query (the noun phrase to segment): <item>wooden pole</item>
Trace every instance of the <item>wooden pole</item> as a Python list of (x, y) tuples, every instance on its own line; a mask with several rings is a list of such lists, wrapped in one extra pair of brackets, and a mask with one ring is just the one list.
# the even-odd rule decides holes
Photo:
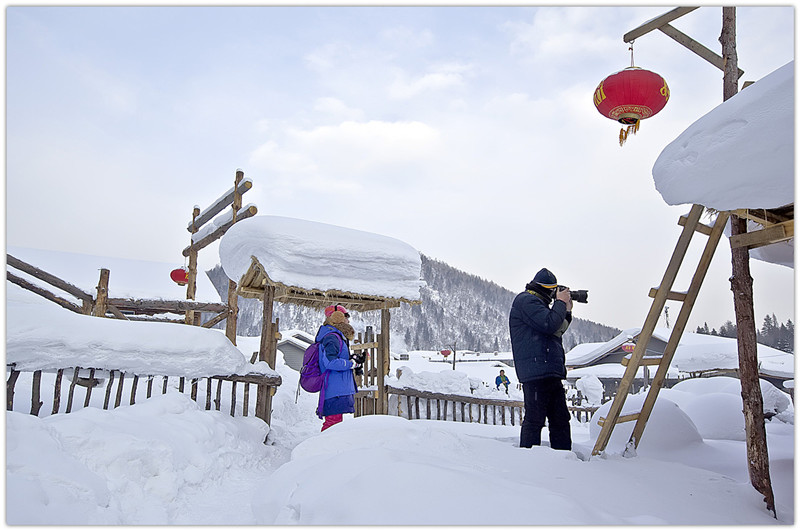
[[(733, 294), (736, 322), (739, 365), (739, 376), (745, 421), (748, 470), (751, 483), (755, 489), (763, 495), (768, 510), (777, 518), (769, 470), (769, 462), (763, 411), (763, 398), (761, 393), (758, 370), (757, 341), (753, 303), (752, 279), (749, 264), (749, 250), (745, 247), (731, 248), (732, 260), (731, 287)], [(738, 92), (738, 58), (736, 48), (736, 7), (723, 7), (722, 31), (719, 39), (722, 46), (722, 53), (725, 65), (723, 83), (723, 99), (727, 100)], [(731, 238), (747, 233), (747, 220), (735, 215), (731, 215)]]
[[(236, 333), (238, 313), (238, 297), (236, 289), (238, 285), (233, 280), (229, 280), (228, 293), (228, 305), (229, 309), (228, 316), (226, 323), (226, 335), (233, 344), (236, 345)], [(236, 216), (238, 211), (241, 207), (242, 200), (242, 196), (238, 189), (239, 185), (244, 176), (243, 170), (237, 170), (235, 175), (234, 194), (232, 205), (233, 212), (232, 217), (232, 223), (236, 223)]]
[(110, 273), (108, 269), (104, 268), (100, 270), (100, 275), (97, 291), (96, 299), (92, 315), (100, 317), (105, 317), (108, 307), (108, 295), (109, 275)]
[(381, 311), (381, 321), (380, 346), (378, 351), (377, 378), (377, 395), (376, 414), (387, 414), (388, 410), (388, 396), (385, 383), (385, 376), (390, 369), (390, 310), (384, 307)]
[[(190, 300), (194, 300), (196, 296), (197, 263), (198, 255), (198, 250), (194, 249), (189, 254), (187, 288), (186, 298)], [(191, 230), (192, 238), (199, 228), (196, 225), (196, 220), (200, 213), (200, 208), (196, 205), (193, 210)], [(195, 324), (195, 312), (192, 310), (187, 310), (185, 315), (186, 323), (189, 324)], [(193, 240), (190, 240), (190, 244), (192, 244)]]
[[(263, 300), (262, 319), (262, 328), (258, 358), (261, 361), (266, 361), (269, 366), (274, 370), (276, 362), (272, 344), (275, 335), (273, 331), (272, 321), (273, 315), (273, 305), (275, 294), (275, 287), (270, 285), (265, 287)], [(269, 424), (271, 417), (271, 407), (272, 395), (268, 386), (262, 385), (258, 385), (257, 389), (256, 406), (255, 415)]]

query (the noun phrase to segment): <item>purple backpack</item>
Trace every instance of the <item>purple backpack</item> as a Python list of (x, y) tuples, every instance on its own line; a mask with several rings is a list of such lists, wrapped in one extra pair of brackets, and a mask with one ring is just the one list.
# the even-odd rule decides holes
[[(320, 341), (316, 341), (306, 349), (303, 358), (303, 364), (301, 369), (299, 382), (301, 387), (306, 391), (312, 393), (319, 392), (323, 387), (325, 379), (325, 375), (320, 371), (319, 360)], [(341, 339), (336, 333), (336, 337), (339, 338), (341, 348)]]

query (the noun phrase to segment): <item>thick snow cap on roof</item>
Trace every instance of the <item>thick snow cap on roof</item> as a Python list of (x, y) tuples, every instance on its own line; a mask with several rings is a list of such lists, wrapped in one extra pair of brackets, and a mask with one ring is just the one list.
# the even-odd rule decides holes
[(745, 208), (777, 208), (794, 202), (794, 61), (771, 73), (718, 106), (692, 124), (662, 151), (652, 170), (656, 188), (668, 205), (698, 204), (721, 211)]
[(237, 223), (227, 231), (219, 246), (221, 264), (227, 276), (238, 283), (256, 257), (273, 282), (307, 290), (336, 290), (365, 295), (419, 301), (421, 288), (425, 283), (420, 280), (421, 259), (418, 251), (402, 241), (382, 235), (317, 222), (278, 216), (256, 216)]

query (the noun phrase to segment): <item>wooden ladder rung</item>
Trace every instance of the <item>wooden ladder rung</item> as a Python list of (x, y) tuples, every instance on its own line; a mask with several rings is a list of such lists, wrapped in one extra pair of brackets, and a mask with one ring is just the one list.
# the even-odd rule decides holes
[[(686, 300), (687, 294), (686, 292), (680, 292), (670, 291), (667, 296), (667, 299), (682, 302)], [(651, 288), (648, 294), (650, 298), (655, 298), (658, 292), (658, 288)]]
[[(662, 360), (662, 356), (644, 356), (639, 364), (640, 366), (645, 365), (657, 366), (661, 364)], [(627, 366), (630, 362), (631, 356), (629, 355), (622, 358), (621, 363), (622, 365)]]
[[(701, 223), (697, 223), (695, 227), (695, 231), (699, 232), (708, 236), (710, 235), (713, 229), (709, 226)], [(678, 224), (685, 227), (688, 219), (686, 215), (679, 217)]]
[[(640, 413), (636, 413), (619, 416), (616, 420), (616, 424), (627, 422), (634, 421), (638, 419)], [(598, 425), (602, 427), (606, 421), (606, 417), (600, 417), (598, 421)]]

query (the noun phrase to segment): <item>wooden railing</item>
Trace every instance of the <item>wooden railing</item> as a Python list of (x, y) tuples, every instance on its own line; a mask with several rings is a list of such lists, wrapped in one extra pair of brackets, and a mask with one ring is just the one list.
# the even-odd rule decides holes
[[(251, 408), (256, 416), (269, 423), (270, 411), (259, 407), (259, 399), (270, 395), (281, 383), (281, 376), (271, 376), (255, 373), (236, 375), (191, 378), (186, 377), (150, 375), (142, 376), (117, 370), (106, 370), (80, 367), (50, 371), (17, 371), (12, 363), (7, 367), (7, 411), (14, 410), (15, 390), (21, 375), (30, 376), (31, 400), (30, 414), (39, 416), (43, 406), (43, 376), (52, 380), (52, 414), (60, 413), (62, 399), (67, 398), (63, 413), (70, 413), (75, 407), (77, 398), (76, 387), (84, 387), (83, 407), (101, 407), (106, 410), (148, 399), (155, 393), (166, 394), (170, 387), (182, 393), (189, 392), (192, 400), (201, 403), (205, 397), (205, 410), (221, 410), (224, 403), (232, 416), (236, 416), (237, 406), (242, 416), (248, 416)], [(242, 386), (242, 401), (237, 400), (237, 387)], [(63, 383), (65, 372), (72, 378), (69, 384)], [(229, 383), (227, 392), (223, 396), (223, 382)], [(250, 388), (254, 385), (256, 389), (251, 400)], [(49, 396), (49, 382), (44, 382), (47, 388)], [(63, 389), (67, 384), (69, 389)]]
[[(524, 403), (520, 401), (445, 394), (387, 386), (387, 392), (389, 396), (389, 413), (410, 419), (446, 420), (507, 425), (506, 418), (511, 425), (521, 424), (524, 417)], [(369, 406), (374, 396), (375, 390), (361, 390), (356, 395), (356, 416), (373, 414)], [(586, 422), (599, 407), (568, 405), (568, 409), (578, 421)]]

